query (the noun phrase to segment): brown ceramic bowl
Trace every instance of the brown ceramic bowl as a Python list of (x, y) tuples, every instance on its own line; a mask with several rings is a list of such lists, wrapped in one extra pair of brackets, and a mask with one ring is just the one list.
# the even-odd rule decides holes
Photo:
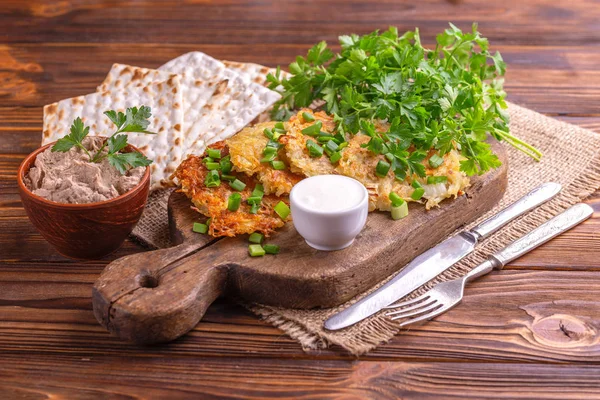
[[(50, 201), (34, 194), (24, 185), (24, 178), (33, 164), (38, 154), (55, 144), (51, 143), (40, 148), (27, 156), (20, 166), (17, 177), (20, 195), (24, 207), (30, 220), (46, 240), (52, 244), (58, 252), (68, 257), (79, 259), (95, 259), (100, 258), (118, 249), (136, 225), (143, 211), (148, 195), (150, 183), (150, 169), (147, 168), (139, 185), (126, 193), (110, 200), (99, 202), (83, 204), (66, 204)], [(135, 147), (128, 145), (124, 151), (140, 151)]]

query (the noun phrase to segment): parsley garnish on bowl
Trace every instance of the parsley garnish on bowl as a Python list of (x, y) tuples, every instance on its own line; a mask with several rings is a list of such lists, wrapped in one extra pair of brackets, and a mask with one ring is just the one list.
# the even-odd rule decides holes
[[(310, 106), (316, 99), (324, 102), (324, 109), (333, 115), (339, 134), (362, 132), (371, 137), (366, 147), (375, 154), (385, 154), (396, 177), (401, 180), (413, 173), (424, 178), (425, 170), (421, 163), (430, 149), (436, 149), (441, 156), (456, 147), (465, 158), (459, 167), (468, 175), (481, 174), (502, 164), (486, 142), (488, 134), (506, 142), (537, 160), (542, 156), (538, 150), (510, 134), (508, 124), (509, 120), (502, 77), (507, 67), (499, 52), (490, 53), (488, 41), (477, 31), (477, 25), (473, 24), (471, 32), (463, 32), (451, 23), (450, 28), (438, 35), (435, 48), (430, 50), (422, 46), (418, 29), (400, 35), (394, 26), (381, 34), (377, 31), (363, 36), (353, 34), (339, 37), (341, 52), (335, 55), (323, 41), (311, 48), (305, 58), (300, 56), (288, 67), (292, 77), (283, 78), (279, 69), (268, 77), (271, 89), (280, 91), (282, 98), (274, 105), (272, 118), (282, 120), (288, 119), (294, 109)], [(378, 132), (373, 123), (377, 120), (386, 120), (389, 124), (388, 132)]]

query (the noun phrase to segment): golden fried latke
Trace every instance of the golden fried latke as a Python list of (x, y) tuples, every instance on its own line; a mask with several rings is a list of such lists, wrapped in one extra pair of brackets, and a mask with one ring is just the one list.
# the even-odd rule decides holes
[(362, 134), (356, 134), (349, 141), (348, 147), (344, 149), (336, 171), (341, 174), (351, 177), (363, 183), (369, 192), (369, 208), (371, 212), (376, 209), (387, 211), (391, 209), (391, 202), (388, 195), (392, 191), (408, 202), (415, 202), (410, 196), (415, 189), (411, 186), (412, 180), (417, 180), (425, 190), (423, 198), (418, 201), (426, 204), (426, 209), (436, 206), (443, 200), (452, 196), (457, 197), (469, 184), (469, 179), (460, 169), (461, 156), (455, 149), (443, 156), (443, 164), (434, 169), (429, 167), (428, 160), (436, 152), (432, 150), (422, 162), (426, 168), (426, 176), (444, 176), (448, 177), (448, 182), (431, 185), (426, 184), (428, 178), (422, 178), (415, 176), (409, 177), (403, 181), (398, 180), (393, 176), (393, 171), (389, 171), (387, 176), (381, 178), (375, 174), (376, 166), (379, 160), (385, 160), (384, 155), (377, 155), (360, 146), (369, 142), (370, 138)]
[[(261, 163), (260, 160), (264, 149), (268, 142), (268, 139), (263, 132), (265, 128), (273, 128), (276, 122), (268, 122), (258, 124), (252, 127), (247, 127), (226, 141), (235, 171), (242, 172), (250, 176), (254, 174), (263, 185), (265, 194), (274, 194), (278, 196), (285, 194), (289, 194), (293, 186), (304, 177), (290, 172), (289, 167), (284, 170), (274, 170), (269, 163)], [(290, 162), (286, 159), (284, 149), (279, 150), (278, 158), (288, 166)]]
[[(328, 157), (324, 156), (319, 158), (310, 157), (305, 143), (309, 140), (317, 140), (300, 132), (304, 129), (314, 124), (318, 121), (322, 121), (322, 132), (331, 133), (335, 131), (335, 124), (332, 117), (321, 111), (315, 113), (311, 110), (307, 109), (303, 109), (296, 115), (291, 117), (287, 125), (287, 133), (279, 139), (285, 146), (285, 152), (292, 172), (308, 177), (317, 175), (330, 174), (335, 174), (335, 165), (331, 164)], [(315, 121), (308, 122), (303, 119), (302, 115), (303, 111), (314, 116)]]
[[(199, 212), (211, 219), (208, 233), (212, 236), (235, 236), (239, 234), (248, 234), (259, 231), (268, 237), (275, 229), (283, 226), (284, 222), (274, 211), (274, 206), (281, 201), (289, 204), (287, 197), (280, 197), (273, 195), (265, 195), (262, 200), (260, 209), (257, 214), (250, 214), (250, 207), (245, 200), (250, 196), (258, 181), (254, 178), (242, 173), (237, 174), (233, 173), (238, 179), (246, 184), (245, 190), (241, 191), (242, 201), (240, 208), (234, 212), (228, 210), (228, 197), (235, 192), (225, 180), (217, 187), (211, 188), (205, 187), (205, 178), (208, 172), (203, 159), (205, 155), (200, 157), (192, 155), (182, 162), (173, 175), (179, 182), (181, 186), (181, 191), (187, 195)], [(208, 147), (222, 150), (222, 155), (226, 156), (229, 152), (224, 142), (219, 142)]]

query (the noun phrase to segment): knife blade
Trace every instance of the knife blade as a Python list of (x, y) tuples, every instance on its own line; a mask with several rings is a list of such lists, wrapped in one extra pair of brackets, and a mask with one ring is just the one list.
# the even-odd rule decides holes
[(388, 282), (370, 294), (325, 321), (324, 327), (329, 330), (338, 330), (352, 325), (376, 313), (386, 306), (395, 302), (435, 277), (472, 252), (478, 242), (486, 238), (511, 221), (554, 197), (561, 189), (561, 184), (550, 182), (541, 185), (493, 216), (487, 219), (469, 231), (464, 231), (447, 239), (416, 257), (397, 275)]

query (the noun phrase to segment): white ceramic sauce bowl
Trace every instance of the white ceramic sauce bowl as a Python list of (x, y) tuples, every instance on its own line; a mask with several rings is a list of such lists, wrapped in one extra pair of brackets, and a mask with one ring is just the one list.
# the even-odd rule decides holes
[(341, 175), (320, 175), (304, 179), (294, 186), (290, 194), (291, 212), (295, 228), (309, 246), (319, 250), (330, 251), (343, 249), (351, 245), (366, 223), (368, 212), (368, 193), (366, 188), (357, 180)]

